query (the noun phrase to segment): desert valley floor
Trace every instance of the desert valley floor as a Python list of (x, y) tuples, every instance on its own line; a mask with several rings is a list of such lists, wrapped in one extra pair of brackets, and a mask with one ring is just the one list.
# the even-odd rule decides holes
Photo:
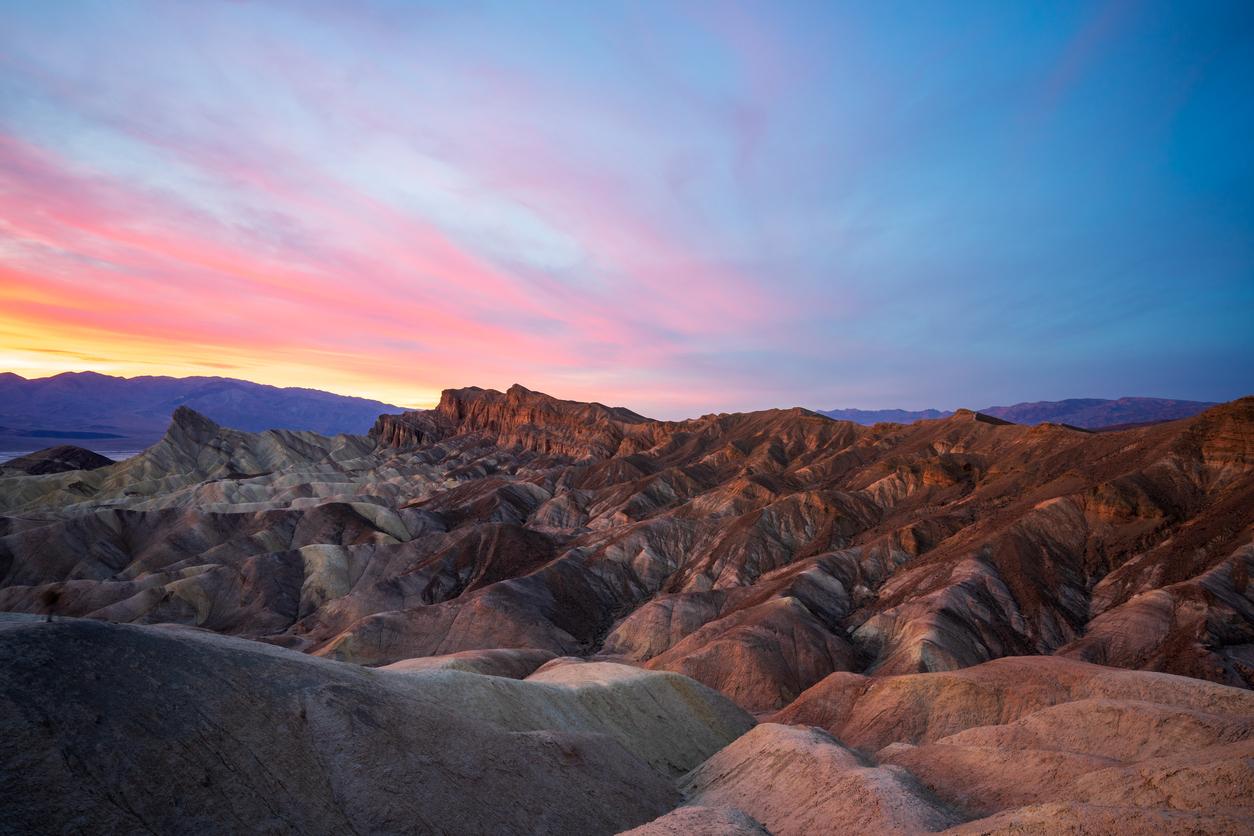
[(520, 388), (447, 390), (436, 410), (381, 416), (369, 436), (235, 431), (181, 408), (160, 443), (116, 465), (32, 475), (12, 467), (0, 471), (0, 833), (918, 833), (1254, 833), (1254, 397), (1220, 405), (1192, 418), (1109, 432), (1014, 424), (966, 410), (939, 420), (865, 427), (794, 408), (663, 423), (620, 408), (562, 401)]

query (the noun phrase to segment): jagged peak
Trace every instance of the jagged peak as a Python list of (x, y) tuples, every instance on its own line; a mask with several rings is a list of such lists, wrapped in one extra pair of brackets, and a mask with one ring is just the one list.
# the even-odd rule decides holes
[(180, 445), (190, 442), (197, 444), (202, 444), (222, 431), (222, 427), (211, 419), (191, 408), (186, 406), (178, 406), (171, 415), (171, 422), (162, 441), (167, 441)]
[(172, 415), (172, 424), (184, 428), (188, 428), (216, 430), (220, 429), (220, 425), (201, 413), (185, 405), (181, 405), (175, 409)]

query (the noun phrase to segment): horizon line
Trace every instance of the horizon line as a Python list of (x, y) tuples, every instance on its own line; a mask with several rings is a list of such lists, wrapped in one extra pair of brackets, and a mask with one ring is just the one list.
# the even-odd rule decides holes
[[(207, 374), (175, 375), (165, 374), (144, 374), (128, 375), (103, 372), (88, 368), (66, 370), (29, 378), (18, 371), (10, 369), (0, 371), (0, 375), (9, 375), (30, 382), (72, 375), (90, 375), (128, 381), (145, 378), (162, 378), (172, 380), (187, 380), (198, 379), (231, 381), (282, 390), (312, 391), (342, 397), (369, 401), (408, 411), (418, 411), (434, 408), (438, 403), (438, 398), (430, 401), (406, 404), (393, 403), (366, 395), (307, 386), (287, 386), (255, 380), (250, 378)], [(856, 406), (822, 407), (794, 404), (790, 406), (768, 406), (761, 409), (785, 409), (798, 407), (819, 413), (853, 411), (868, 413), (894, 412), (920, 413), (930, 411), (950, 414), (963, 409), (979, 412), (985, 410), (1041, 403), (1057, 403), (1080, 400), (1115, 401), (1131, 399), (1159, 400), (1198, 404), (1219, 405), (1250, 396), (1242, 394), (1232, 398), (1205, 401), (1162, 395), (1124, 395), (1114, 397), (1088, 396), (1071, 396), (1060, 398), (1042, 398), (1003, 404), (990, 404), (980, 407), (967, 406), (910, 408), (901, 406), (885, 407), (860, 407)], [(590, 401), (568, 398), (528, 386), (524, 388), (561, 400), (570, 400), (581, 403)], [(743, 410), (722, 410), (712, 409), (702, 414), (712, 414), (762, 411), (757, 409)], [(446, 386), (440, 392), (471, 387), (477, 384), (466, 386)], [(667, 418), (650, 420), (687, 420), (698, 416), (689, 416), (685, 418)], [(623, 403), (614, 406), (633, 409)], [(477, 388), (490, 389), (495, 387), (480, 386)]]

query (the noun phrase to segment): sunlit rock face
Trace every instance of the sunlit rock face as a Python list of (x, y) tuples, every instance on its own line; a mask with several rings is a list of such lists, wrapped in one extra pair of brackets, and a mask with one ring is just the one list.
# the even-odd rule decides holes
[(38, 612), (47, 589), (56, 586), (59, 613), (133, 623), (176, 622), (258, 639), (327, 657), (373, 665), (470, 650), (525, 648), (559, 655), (596, 656), (693, 676), (757, 713), (779, 709), (834, 670), (883, 675), (958, 669), (1008, 655), (1058, 654), (1108, 665), (1166, 671), (1241, 686), (1254, 682), (1254, 608), (1247, 580), (1254, 557), (1254, 398), (1235, 401), (1182, 421), (1097, 435), (1056, 425), (1020, 426), (968, 411), (911, 425), (857, 426), (798, 409), (709, 416), (682, 422), (653, 421), (621, 408), (562, 401), (516, 386), (504, 393), (474, 388), (446, 391), (435, 410), (382, 416), (370, 436), (324, 436), (301, 432), (240, 433), (179, 408), (164, 439), (138, 457), (97, 469), (0, 479), (0, 609)]

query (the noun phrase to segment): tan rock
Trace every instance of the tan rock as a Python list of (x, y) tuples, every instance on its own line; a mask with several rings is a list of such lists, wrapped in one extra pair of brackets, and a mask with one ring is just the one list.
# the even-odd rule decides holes
[(682, 790), (690, 800), (702, 806), (731, 807), (743, 810), (777, 836), (823, 832), (858, 833), (913, 833), (939, 830), (959, 820), (955, 814), (935, 801), (906, 771), (894, 766), (880, 767), (866, 766), (860, 758), (819, 729), (763, 723), (717, 753), (689, 775)]

